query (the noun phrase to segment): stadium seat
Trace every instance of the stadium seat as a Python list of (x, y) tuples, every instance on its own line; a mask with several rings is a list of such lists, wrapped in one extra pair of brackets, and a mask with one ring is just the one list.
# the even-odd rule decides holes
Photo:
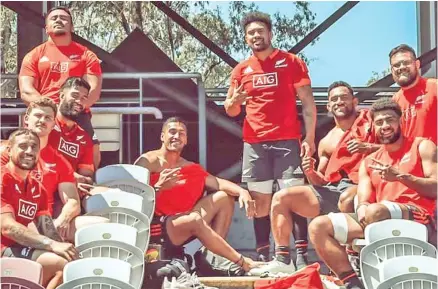
[(97, 211), (107, 208), (115, 207), (119, 207), (131, 209), (142, 213), (143, 207), (143, 197), (141, 196), (129, 193), (116, 188), (112, 188), (102, 193), (93, 195), (86, 199), (84, 207), (86, 212), (90, 212)]
[(1, 289), (45, 289), (41, 285), (25, 279), (16, 277), (0, 277), (0, 279)]
[(121, 260), (109, 258), (101, 257), (99, 258), (90, 258), (80, 259), (67, 263), (63, 271), (63, 278), (64, 282), (68, 282), (77, 279), (94, 276), (112, 278), (128, 284), (130, 283), (131, 266), (130, 264)]
[(426, 226), (417, 222), (412, 221), (408, 220), (396, 219), (390, 219), (370, 224), (365, 228), (364, 235), (365, 239), (355, 239), (352, 243), (354, 250), (358, 251), (365, 246), (374, 242), (375, 241), (386, 238), (399, 237), (407, 237), (417, 239), (426, 242), (428, 241), (428, 234)]
[(127, 283), (120, 281), (116, 279), (104, 277), (99, 277), (93, 276), (95, 277), (86, 277), (78, 279), (73, 280), (68, 282), (65, 282), (61, 285), (56, 288), (58, 289), (136, 289), (131, 285)]
[(12, 258), (4, 257), (0, 259), (1, 277), (14, 277), (18, 278), (25, 279), (34, 283), (38, 284), (42, 284), (42, 267), (39, 263), (29, 260), (21, 258)]
[(409, 273), (390, 278), (378, 285), (376, 289), (438, 289), (438, 283), (437, 276), (433, 274), (421, 273)]
[(360, 257), (361, 264), (360, 265), (364, 284), (367, 289), (374, 289), (382, 281), (380, 274), (384, 263), (391, 259), (397, 260), (401, 257), (408, 256), (421, 256), (436, 257), (436, 248), (430, 244), (420, 240), (411, 238), (401, 237), (394, 237), (392, 238), (387, 238), (376, 241), (364, 247), (361, 252)]
[(150, 174), (149, 170), (143, 167), (135, 165), (129, 164), (115, 164), (113, 165), (109, 165), (99, 169), (96, 172), (96, 183), (99, 184), (115, 180), (136, 180), (146, 185), (149, 185)]
[(150, 218), (152, 218), (155, 208), (155, 192), (153, 188), (149, 185), (139, 182), (135, 180), (116, 180), (107, 182), (98, 185), (103, 186), (111, 188), (118, 188), (123, 191), (131, 193), (142, 196), (144, 200), (143, 203), (143, 213)]
[(86, 258), (105, 257), (112, 258), (124, 261), (131, 265), (131, 276), (130, 283), (136, 288), (141, 288), (143, 283), (144, 267), (144, 256), (142, 251), (138, 248), (129, 244), (117, 241), (109, 240), (100, 240), (86, 243), (76, 247), (82, 258)]
[(150, 221), (149, 217), (140, 212), (124, 208), (117, 207), (113, 207), (98, 211), (92, 212), (85, 214), (88, 216), (101, 216), (109, 219), (111, 223), (115, 223), (127, 225), (133, 227), (137, 230), (137, 236), (136, 247), (140, 248), (144, 253), (149, 245), (150, 233)]
[(96, 224), (79, 229), (77, 231), (75, 235), (75, 245), (80, 246), (84, 244), (96, 241), (105, 240), (109, 240), (122, 242), (136, 247), (137, 239), (137, 232), (136, 228), (122, 224), (114, 223), (102, 223), (100, 224)]

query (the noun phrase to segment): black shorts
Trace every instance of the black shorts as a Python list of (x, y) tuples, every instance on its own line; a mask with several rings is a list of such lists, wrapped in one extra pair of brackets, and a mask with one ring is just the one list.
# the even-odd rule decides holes
[(83, 112), (79, 114), (76, 120), (77, 124), (82, 128), (83, 128), (86, 133), (92, 138), (93, 144), (98, 144), (100, 143), (94, 130), (91, 121), (91, 113), (89, 112)]
[(158, 216), (154, 215), (151, 222), (150, 229), (150, 243), (156, 244), (160, 244), (162, 247), (163, 257), (162, 255), (161, 259), (171, 259), (173, 258), (184, 259), (184, 245), (196, 239), (194, 236), (190, 238), (181, 245), (174, 245), (170, 239), (167, 232), (166, 223), (169, 217), (173, 216)]
[(21, 258), (30, 260), (35, 261), (38, 257), (41, 254), (35, 254), (35, 248), (28, 247), (19, 245), (20, 244), (16, 244), (16, 245), (10, 247), (6, 247), (3, 251), (2, 253), (2, 257), (8, 257)]
[(309, 186), (312, 190), (319, 201), (320, 205), (320, 214), (323, 215), (327, 214), (331, 212), (335, 213), (340, 212), (338, 205), (339, 199), (341, 194), (351, 187), (356, 185), (349, 180), (350, 179), (345, 178), (336, 183), (331, 183), (324, 186)]
[(298, 139), (291, 139), (289, 140), (268, 141), (259, 143), (248, 143), (244, 142), (242, 173), (242, 182), (259, 182), (271, 180), (286, 179), (294, 178), (294, 174), (296, 170), (300, 172), (299, 168), (301, 164), (300, 151), (300, 143)]

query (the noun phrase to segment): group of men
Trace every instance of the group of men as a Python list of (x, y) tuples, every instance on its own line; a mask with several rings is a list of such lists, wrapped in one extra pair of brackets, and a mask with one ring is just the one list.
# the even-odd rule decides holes
[[(210, 251), (231, 261), (253, 275), (281, 272), (289, 273), (308, 264), (307, 253), (308, 235), (320, 257), (345, 284), (347, 288), (363, 288), (348, 259), (344, 244), (363, 236), (363, 230), (368, 224), (391, 218), (411, 219), (426, 225), (432, 237), (435, 233), (435, 203), (437, 191), (436, 157), (437, 117), (436, 108), (437, 80), (422, 78), (419, 73), (419, 63), (413, 49), (404, 44), (392, 49), (389, 58), (394, 80), (402, 89), (391, 98), (379, 98), (369, 110), (358, 110), (359, 101), (350, 85), (342, 81), (336, 81), (329, 87), (327, 110), (334, 116), (336, 126), (320, 141), (317, 151), (319, 161), (313, 158), (315, 151), (316, 108), (306, 65), (298, 56), (274, 48), (271, 43), (273, 35), (269, 15), (253, 11), (242, 19), (245, 40), (254, 54), (234, 68), (225, 107), (226, 113), (232, 117), (240, 114), (244, 103), (246, 112), (243, 128), (243, 157), (242, 182), (247, 183), (247, 190), (234, 183), (211, 175), (205, 169), (181, 156), (188, 137), (187, 125), (178, 117), (169, 118), (163, 125), (161, 135), (161, 148), (141, 155), (134, 163), (151, 171), (150, 182), (156, 192), (156, 206), (151, 226), (151, 242), (162, 243), (168, 256), (181, 257), (183, 245), (196, 238)], [(53, 289), (62, 282), (62, 270), (66, 263), (79, 257), (72, 243), (76, 229), (95, 223), (108, 222), (106, 218), (81, 216), (81, 199), (87, 195), (80, 183), (93, 184), (93, 172), (99, 165), (100, 155), (91, 122), (90, 108), (99, 98), (102, 80), (99, 60), (91, 51), (71, 40), (72, 18), (67, 8), (57, 7), (47, 12), (45, 29), (50, 39), (33, 50), (25, 57), (20, 74), (20, 90), (22, 99), (28, 106), (24, 120), (25, 127), (14, 132), (2, 146), (1, 219), (1, 255), (35, 260), (43, 265), (44, 287)], [(257, 262), (238, 253), (226, 241), (233, 214), (235, 198), (246, 212), (246, 217), (253, 219), (258, 258)], [(301, 100), (305, 134), (303, 139), (297, 110), (296, 97)], [(296, 260), (291, 260), (289, 242), (292, 231), (295, 239)], [(275, 259), (269, 262), (271, 229), (275, 243)], [(309, 185), (296, 173), (301, 166)], [(306, 218), (314, 218), (308, 226)], [(212, 193), (204, 196), (205, 189)]]

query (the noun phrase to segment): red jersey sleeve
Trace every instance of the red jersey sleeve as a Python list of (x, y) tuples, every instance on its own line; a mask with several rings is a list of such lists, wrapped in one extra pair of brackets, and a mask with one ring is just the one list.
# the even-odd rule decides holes
[(85, 59), (86, 67), (85, 74), (97, 75), (101, 75), (102, 73), (101, 69), (100, 62), (99, 58), (93, 52), (89, 50), (88, 49), (85, 53)]
[(292, 81), (295, 88), (302, 87), (302, 86), (311, 85), (311, 81), (308, 73), (308, 69), (307, 66), (304, 61), (297, 57), (298, 56), (293, 56), (292, 59), (291, 71), (292, 77)]
[[(12, 205), (10, 204), (9, 195), (7, 191), (8, 189), (6, 185), (5, 187), (5, 179), (2, 175), (2, 181), (0, 184), (1, 204), (1, 214), (7, 213), (11, 213), (15, 215), (15, 211)], [(7, 179), (6, 182), (7, 184)]]
[(61, 183), (68, 182), (72, 183), (76, 183), (76, 179), (74, 177), (74, 171), (72, 166), (67, 160), (65, 157), (58, 153), (57, 156), (57, 166), (58, 170), (63, 173), (59, 173), (59, 178), (58, 182)]
[(84, 146), (84, 153), (79, 161), (78, 166), (78, 168), (87, 169), (93, 171), (94, 171), (94, 167), (93, 148), (93, 144), (90, 137), (89, 139)]
[(0, 162), (1, 166), (2, 166), (6, 165), (9, 161), (8, 147), (5, 145), (1, 145), (0, 148)]
[(37, 53), (38, 52), (34, 49), (25, 56), (22, 63), (19, 76), (30, 76), (35, 78), (39, 78), (38, 65), (38, 61), (39, 61)]
[(38, 217), (43, 215), (47, 215), (51, 216), (51, 215), (48, 208), (47, 194), (46, 191), (42, 185), (40, 187), (41, 194), (39, 202), (39, 204), (35, 217)]

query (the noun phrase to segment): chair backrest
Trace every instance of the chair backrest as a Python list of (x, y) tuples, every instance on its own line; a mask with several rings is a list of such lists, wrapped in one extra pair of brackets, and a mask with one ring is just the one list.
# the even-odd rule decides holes
[(75, 235), (75, 245), (79, 246), (90, 242), (104, 240), (112, 240), (117, 241), (135, 246), (137, 242), (137, 231), (134, 227), (122, 224), (114, 223), (100, 223), (78, 229)]
[(130, 283), (136, 288), (141, 288), (143, 283), (144, 269), (144, 253), (138, 248), (134, 246), (124, 243), (118, 241), (108, 240), (103, 240), (99, 241), (95, 241), (81, 245), (76, 247), (82, 258), (88, 258), (105, 257), (112, 258), (124, 261), (131, 265), (131, 276)]
[(420, 240), (425, 242), (429, 241), (427, 239), (428, 234), (426, 226), (417, 222), (412, 221), (408, 220), (395, 219), (391, 219), (369, 224), (365, 229), (364, 233), (367, 244), (370, 244), (375, 241), (386, 238), (393, 237), (406, 237)]
[(25, 279), (16, 277), (5, 277), (1, 276), (0, 279), (1, 289), (45, 289), (41, 285)]
[(360, 265), (364, 284), (367, 289), (374, 289), (382, 281), (380, 278), (380, 271), (385, 261), (392, 259), (398, 260), (401, 256), (424, 256), (435, 257), (437, 253), (435, 247), (428, 243), (417, 239), (400, 237), (393, 237), (376, 241), (364, 247), (360, 254)]
[(96, 194), (86, 199), (84, 207), (86, 212), (98, 211), (106, 208), (117, 207), (127, 208), (135, 211), (142, 212), (143, 208), (143, 197), (139, 195), (132, 194), (121, 190), (117, 188), (111, 188), (106, 191), (99, 194)]
[(56, 288), (57, 289), (115, 289), (138, 289), (127, 283), (123, 282), (116, 279), (105, 277), (99, 277), (93, 276), (95, 277), (86, 277), (78, 279), (73, 280), (68, 282), (65, 282)]
[(115, 207), (113, 208), (109, 208), (102, 210), (94, 212), (88, 213), (85, 215), (92, 216), (101, 216), (109, 219), (111, 223), (115, 223), (127, 225), (133, 227), (137, 230), (137, 236), (136, 247), (140, 248), (144, 253), (149, 245), (150, 233), (150, 221), (149, 217), (140, 212), (124, 208)]
[(396, 277), (403, 274), (412, 273), (422, 273), (431, 274), (437, 276), (438, 272), (437, 271), (438, 263), (438, 259), (426, 256), (403, 256), (401, 257), (395, 258), (387, 260), (382, 264), (382, 268), (380, 271), (380, 279), (382, 282), (388, 279)]
[(407, 288), (412, 289), (438, 289), (438, 279), (436, 275), (423, 273), (408, 273), (391, 278), (385, 281), (378, 285), (376, 289), (403, 289)]
[(137, 180), (137, 181), (145, 184), (149, 184), (150, 176), (149, 170), (143, 167), (135, 165), (129, 164), (116, 164), (112, 165), (109, 165), (99, 169), (96, 172), (96, 183), (100, 185), (100, 184), (111, 181), (116, 180)]
[(121, 260), (111, 258), (103, 257), (97, 258), (90, 258), (80, 259), (67, 263), (63, 271), (63, 278), (64, 282), (68, 282), (73, 280), (82, 278), (95, 276), (102, 277), (106, 277), (119, 280), (120, 281), (129, 284), (130, 280), (131, 268), (130, 264)]
[(142, 212), (146, 215), (151, 219), (153, 215), (155, 208), (155, 192), (153, 188), (149, 185), (139, 182), (136, 180), (115, 180), (100, 184), (101, 186), (105, 186), (111, 188), (118, 188), (123, 191), (139, 195), (143, 197), (143, 208)]
[(29, 281), (33, 282), (37, 284), (42, 284), (42, 266), (38, 263), (30, 260), (19, 258), (10, 258), (4, 257), (0, 259), (1, 277), (15, 277), (25, 279)]

